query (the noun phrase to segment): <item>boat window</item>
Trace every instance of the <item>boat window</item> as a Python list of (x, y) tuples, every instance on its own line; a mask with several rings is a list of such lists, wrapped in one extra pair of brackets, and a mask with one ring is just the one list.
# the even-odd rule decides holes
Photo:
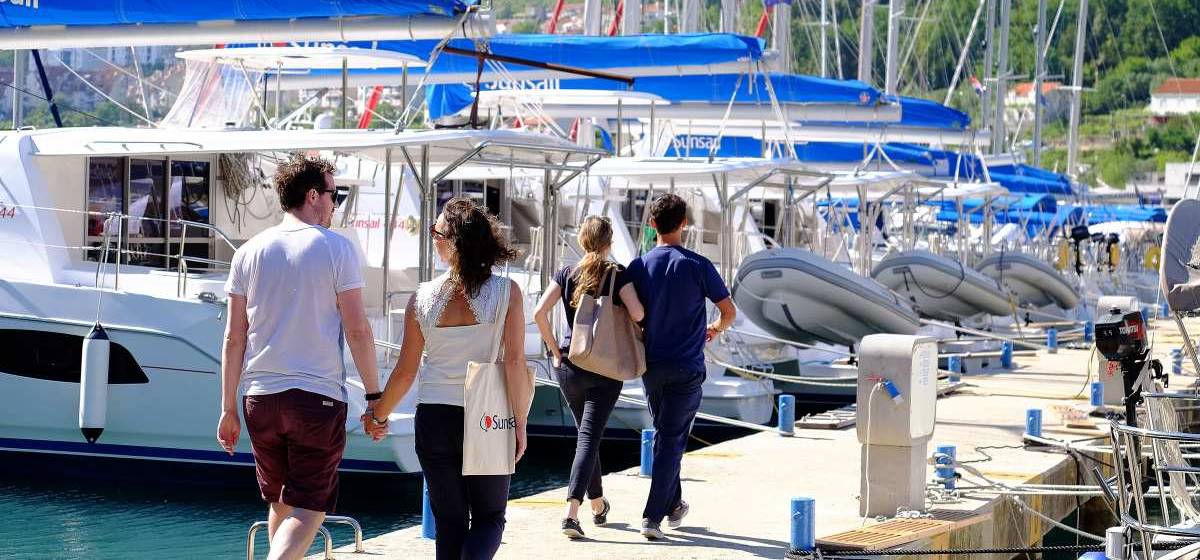
[[(0, 329), (0, 373), (51, 381), (80, 383), (83, 337), (78, 335), (45, 331), (18, 329)], [(116, 342), (110, 342), (109, 384), (144, 384), (149, 382), (148, 377), (127, 349)]]
[[(89, 159), (87, 212), (87, 233), (92, 247), (99, 247), (105, 235), (114, 236), (118, 234), (117, 223), (106, 221), (105, 213), (123, 213), (125, 197), (124, 184), (125, 167), (123, 158), (103, 157)], [(86, 259), (91, 260), (100, 260), (102, 252), (93, 250), (87, 252)], [(115, 262), (115, 255), (109, 254), (108, 261)]]
[(159, 267), (166, 267), (166, 250), (165, 246), (166, 226), (166, 161), (134, 159), (130, 161), (128, 186), (129, 200), (127, 213), (130, 217), (126, 224), (129, 253), (125, 254), (127, 263), (137, 265)]
[[(211, 232), (198, 224), (210, 224), (209, 207), (211, 192), (211, 163), (206, 161), (98, 157), (89, 159), (88, 208), (91, 212), (114, 212), (129, 216), (118, 230), (118, 224), (100, 215), (88, 215), (87, 243), (91, 248), (84, 257), (88, 260), (99, 260), (104, 253), (99, 249), (108, 240), (110, 254), (109, 261), (114, 261), (119, 238), (123, 248), (123, 263), (171, 269), (180, 266), (178, 254), (206, 259), (211, 258)], [(205, 270), (207, 265), (194, 259), (185, 262), (190, 271)]]
[[(210, 224), (209, 208), (210, 196), (210, 162), (173, 160), (171, 164), (170, 185), (167, 198), (169, 223), (171, 267), (178, 266), (176, 255), (180, 254), (180, 244), (183, 244), (183, 254), (189, 256), (210, 259), (209, 242), (211, 230), (185, 223)], [(207, 265), (197, 261), (187, 261), (186, 265), (189, 270), (207, 269)]]

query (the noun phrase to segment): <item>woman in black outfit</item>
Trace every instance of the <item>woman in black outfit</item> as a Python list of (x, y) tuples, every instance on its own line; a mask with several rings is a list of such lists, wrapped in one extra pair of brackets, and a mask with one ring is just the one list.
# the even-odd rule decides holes
[[(574, 323), (575, 311), (583, 294), (600, 295), (602, 286), (607, 287), (606, 275), (616, 274), (617, 301), (624, 305), (633, 321), (642, 321), (644, 311), (633, 285), (624, 277), (623, 268), (607, 259), (612, 240), (612, 226), (608, 219), (591, 215), (584, 220), (578, 234), (578, 241), (586, 253), (576, 266), (561, 269), (544, 291), (534, 316), (543, 340), (552, 353), (558, 381), (576, 420), (578, 439), (568, 487), (567, 513), (562, 523), (563, 533), (573, 540), (585, 536), (578, 520), (578, 511), (586, 494), (590, 500), (594, 524), (600, 527), (606, 523), (610, 505), (603, 496), (599, 447), (606, 424), (620, 394), (622, 382), (578, 368), (564, 357), (570, 346), (570, 326)], [(563, 304), (567, 320), (566, 334), (560, 346), (555, 339), (549, 315), (560, 300)]]

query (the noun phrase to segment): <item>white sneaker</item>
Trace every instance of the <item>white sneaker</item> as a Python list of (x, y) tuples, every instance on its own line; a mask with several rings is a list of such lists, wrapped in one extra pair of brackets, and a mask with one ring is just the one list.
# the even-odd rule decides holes
[(680, 504), (667, 516), (667, 524), (669, 528), (677, 528), (681, 526), (683, 520), (689, 512), (690, 508), (687, 502), (681, 500)]
[(654, 523), (647, 519), (642, 519), (641, 535), (648, 540), (659, 540), (664, 538), (664, 534), (661, 529), (659, 523)]

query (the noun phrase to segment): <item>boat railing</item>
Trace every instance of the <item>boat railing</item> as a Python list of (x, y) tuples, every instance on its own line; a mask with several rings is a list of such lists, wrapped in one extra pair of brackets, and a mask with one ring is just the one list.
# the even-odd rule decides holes
[[(189, 232), (205, 231), (210, 233), (206, 237), (224, 244), (231, 253), (237, 249), (235, 242), (219, 228), (211, 224), (178, 218), (159, 218), (134, 215), (117, 212), (105, 212), (30, 205), (6, 204), (7, 207), (40, 212), (49, 212), (103, 218), (103, 232), (101, 245), (64, 246), (41, 243), (42, 246), (66, 249), (74, 249), (97, 253), (96, 285), (100, 286), (100, 277), (104, 264), (108, 262), (110, 253), (114, 254), (113, 267), (113, 290), (119, 290), (122, 264), (128, 257), (160, 257), (167, 263), (174, 259), (177, 284), (177, 297), (183, 298), (186, 293), (189, 263), (229, 270), (230, 262), (186, 254)], [(161, 253), (133, 247), (128, 234), (130, 220), (164, 224), (167, 252)], [(175, 254), (169, 254), (171, 245), (177, 243), (179, 248)], [(173, 229), (178, 229), (179, 235), (172, 234)], [(170, 263), (164, 269), (172, 270)]]
[[(1195, 528), (1196, 510), (1192, 502), (1194, 494), (1185, 490), (1182, 494), (1188, 505), (1179, 512), (1186, 522), (1172, 524), (1169, 514), (1162, 517), (1152, 513), (1146, 499), (1154, 492), (1163, 500), (1158, 507), (1167, 507), (1163, 496), (1169, 495), (1173, 497), (1181, 484), (1193, 483), (1200, 474), (1200, 469), (1193, 460), (1180, 452), (1181, 446), (1200, 444), (1200, 434), (1154, 429), (1144, 429), (1123, 425), (1114, 421), (1109, 425), (1116, 476), (1115, 492), (1109, 487), (1108, 492), (1117, 494), (1115, 504), (1118, 517), (1123, 527), (1139, 537), (1144, 551), (1153, 551), (1154, 536), (1165, 536), (1193, 542), (1200, 541), (1200, 529)], [(1143, 481), (1149, 481), (1149, 488), (1143, 487)], [(1150, 451), (1147, 462), (1146, 451)]]

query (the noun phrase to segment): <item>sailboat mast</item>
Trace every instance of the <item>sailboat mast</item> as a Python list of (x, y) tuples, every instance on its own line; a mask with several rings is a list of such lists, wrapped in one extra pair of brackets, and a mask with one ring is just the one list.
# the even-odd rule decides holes
[(981, 124), (986, 123), (990, 110), (994, 86), (992, 82), (993, 72), (993, 53), (995, 36), (996, 10), (995, 0), (986, 0), (986, 7), (987, 13), (986, 20), (984, 58), (984, 71), (983, 80), (984, 88), (982, 93), (979, 113)]
[(700, 25), (700, 19), (701, 9), (699, 0), (684, 0), (681, 15), (682, 13), (681, 30), (684, 33), (695, 33), (699, 31)]
[(642, 0), (624, 0), (624, 7), (622, 23), (622, 35), (636, 35), (641, 33), (642, 15)]
[(875, 0), (863, 0), (860, 21), (858, 80), (868, 84), (872, 84), (872, 70), (874, 47), (874, 20)]
[(896, 95), (898, 87), (898, 52), (900, 25), (904, 12), (904, 0), (890, 0), (886, 60), (885, 87), (885, 93), (889, 95)]
[(1000, 0), (1000, 37), (998, 47), (998, 59), (995, 94), (995, 118), (992, 137), (992, 154), (998, 154), (1003, 153), (1005, 149), (1006, 134), (1005, 119), (1006, 89), (1009, 72), (1008, 60), (1011, 5), (1012, 0)]
[(1042, 137), (1042, 125), (1043, 81), (1045, 61), (1046, 25), (1046, 0), (1038, 0), (1037, 24), (1035, 36), (1035, 70), (1033, 87), (1034, 91), (1032, 163), (1035, 167), (1040, 166)]
[(819, 51), (820, 61), (820, 73), (823, 78), (829, 78), (828, 66), (827, 41), (828, 43), (827, 30), (827, 10), (828, 0), (820, 0), (819, 22), (820, 30), (820, 47)]
[(736, 0), (722, 0), (721, 5), (720, 32), (725, 33), (737, 33), (736, 27), (738, 6)]
[(792, 68), (791, 27), (791, 4), (784, 2), (779, 2), (772, 7), (774, 19), (772, 33), (773, 45), (777, 52), (776, 71), (783, 73), (790, 73)]
[(1080, 0), (1074, 56), (1068, 146), (1068, 158), (1066, 172), (1069, 176), (1076, 177), (1078, 173), (1078, 156), (1079, 132), (1082, 96), (1082, 75), (1088, 12), (1088, 0)]

